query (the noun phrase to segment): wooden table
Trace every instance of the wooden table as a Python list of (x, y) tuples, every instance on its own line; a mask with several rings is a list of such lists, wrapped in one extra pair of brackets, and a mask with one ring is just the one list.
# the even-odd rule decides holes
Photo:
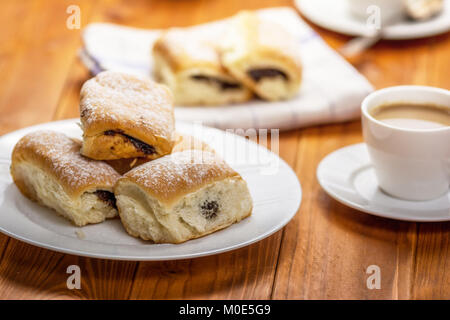
[[(315, 177), (316, 168), (320, 160), (330, 152), (344, 146), (362, 141), (360, 122), (322, 126), (281, 133), (280, 154), (297, 173), (304, 191), (301, 207), (294, 219), (282, 230), (260, 242), (238, 250), (210, 257), (170, 262), (123, 262), (84, 258), (49, 251), (0, 235), (0, 298), (7, 299), (277, 299), (450, 299), (450, 223), (410, 223), (379, 218), (358, 212), (340, 204), (329, 197), (320, 188)], [(164, 0), (160, 1), (140, 0), (125, 1), (115, 0), (90, 1), (86, 0), (30, 0), (26, 1), (4, 0), (0, 5), (0, 135), (33, 124), (78, 116), (79, 88), (89, 75), (76, 56), (80, 46), (80, 30), (66, 29), (66, 8), (72, 4), (80, 5), (82, 27), (93, 21), (106, 21), (139, 27), (156, 28), (191, 25), (229, 16), (241, 9), (291, 5), (291, 1), (281, 0), (226, 0)], [(403, 84), (417, 84), (450, 88), (450, 34), (420, 40), (392, 42), (384, 41), (369, 50), (356, 66), (377, 88)], [(82, 290), (67, 290), (67, 266), (80, 265), (82, 274)], [(381, 270), (381, 289), (368, 290), (366, 269), (370, 265), (378, 265)], [(337, 48), (349, 38), (319, 28), (315, 28), (332, 47)]]

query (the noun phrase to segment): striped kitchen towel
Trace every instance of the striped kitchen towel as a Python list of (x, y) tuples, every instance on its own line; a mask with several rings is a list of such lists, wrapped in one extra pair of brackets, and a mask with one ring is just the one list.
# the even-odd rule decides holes
[[(358, 118), (360, 114), (360, 105), (365, 96), (373, 90), (370, 83), (336, 52), (327, 45), (299, 16), (293, 9), (281, 7), (257, 10), (263, 17), (277, 22), (293, 33), (301, 44), (301, 52), (303, 67), (303, 81), (298, 95), (290, 100), (274, 102), (255, 100), (244, 103), (224, 106), (206, 107), (188, 107), (178, 106), (175, 110), (176, 120), (193, 121), (223, 129), (250, 128), (263, 128), (270, 129), (277, 128), (283, 130), (303, 127), (311, 125), (347, 121)], [(94, 75), (103, 70), (114, 70), (149, 76), (152, 74), (151, 46), (160, 34), (161, 30), (145, 30), (104, 23), (94, 23), (87, 26), (83, 32), (84, 47), (80, 52), (80, 58)], [(224, 27), (228, 19), (196, 26), (213, 33)]]

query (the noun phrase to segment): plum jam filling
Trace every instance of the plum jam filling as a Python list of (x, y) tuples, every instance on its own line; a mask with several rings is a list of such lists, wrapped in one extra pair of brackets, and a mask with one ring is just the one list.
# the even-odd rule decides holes
[(151, 155), (156, 153), (156, 151), (154, 147), (143, 142), (142, 141), (125, 134), (122, 130), (108, 130), (103, 133), (108, 136), (119, 135), (123, 136), (125, 138), (130, 141), (137, 150), (142, 152), (146, 155)]
[(201, 214), (207, 219), (212, 219), (217, 216), (217, 214), (219, 210), (219, 204), (215, 201), (209, 201), (207, 200), (203, 202), (204, 203), (200, 206), (201, 210)]
[(114, 194), (111, 192), (103, 190), (98, 190), (94, 192), (99, 199), (103, 201), (110, 206), (116, 209), (117, 209), (116, 200)]
[(286, 81), (288, 80), (288, 77), (286, 73), (277, 69), (267, 68), (261, 68), (259, 69), (251, 69), (247, 71), (247, 74), (256, 82), (258, 82), (264, 78), (268, 78), (281, 77)]
[(219, 86), (221, 90), (226, 91), (224, 90), (235, 89), (240, 89), (241, 85), (238, 83), (231, 82), (227, 81), (214, 77), (202, 75), (192, 75), (191, 78), (197, 81), (202, 81), (217, 85)]

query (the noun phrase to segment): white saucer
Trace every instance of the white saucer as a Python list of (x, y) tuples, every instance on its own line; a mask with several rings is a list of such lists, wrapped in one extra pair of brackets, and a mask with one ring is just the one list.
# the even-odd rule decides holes
[[(370, 35), (373, 31), (367, 27), (365, 21), (354, 17), (348, 10), (348, 2), (344, 0), (296, 0), (295, 4), (304, 16), (317, 25), (330, 30), (348, 35), (357, 36)], [(384, 32), (383, 38), (395, 40), (422, 38), (437, 35), (446, 32), (450, 30), (450, 0), (445, 0), (444, 9), (441, 14), (427, 21), (419, 22), (403, 21), (394, 25), (387, 27)]]
[(177, 131), (195, 136), (202, 139), (212, 147), (246, 180), (253, 199), (254, 208), (251, 216), (236, 224), (207, 236), (176, 245), (170, 244), (154, 244), (137, 239), (128, 235), (122, 226), (119, 219), (111, 219), (99, 224), (90, 225), (80, 228), (74, 226), (65, 219), (57, 215), (49, 209), (42, 207), (22, 196), (12, 181), (9, 171), (11, 152), (16, 142), (27, 133), (37, 130), (53, 130), (63, 132), (72, 137), (81, 137), (81, 131), (77, 124), (78, 119), (53, 122), (26, 128), (0, 137), (0, 166), (0, 232), (15, 238), (40, 247), (71, 254), (100, 258), (124, 260), (169, 260), (191, 258), (215, 254), (239, 248), (261, 240), (279, 230), (294, 217), (300, 205), (302, 193), (300, 185), (296, 175), (288, 165), (275, 154), (243, 137), (215, 129), (177, 122)]
[(329, 154), (322, 160), (317, 169), (317, 177), (320, 184), (327, 193), (336, 200), (352, 208), (371, 214), (387, 218), (409, 221), (425, 222), (450, 221), (450, 191), (441, 197), (430, 201), (406, 201), (395, 198), (381, 191), (378, 185), (374, 170), (370, 161), (365, 143), (362, 143), (342, 148)]

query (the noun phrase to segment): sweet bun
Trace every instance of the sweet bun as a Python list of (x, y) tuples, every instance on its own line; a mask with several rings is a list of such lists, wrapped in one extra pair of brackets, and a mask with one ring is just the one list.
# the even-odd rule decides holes
[(11, 174), (14, 182), (22, 194), (30, 199), (53, 209), (58, 213), (78, 226), (83, 226), (90, 223), (98, 223), (110, 218), (117, 216), (117, 209), (113, 192), (113, 186), (120, 177), (112, 167), (101, 161), (87, 159), (80, 154), (80, 142), (60, 133), (49, 131), (38, 131), (29, 134), (22, 138), (16, 145), (12, 154)]
[(80, 116), (83, 133), (83, 141), (81, 153), (90, 158), (100, 160), (108, 160), (140, 157), (150, 159), (155, 159), (170, 153), (174, 143), (174, 126), (173, 99), (169, 89), (150, 80), (127, 74), (110, 71), (105, 71), (84, 83), (81, 90), (80, 109)]
[(251, 89), (261, 98), (272, 101), (291, 98), (298, 92), (302, 76), (302, 69), (299, 55), (300, 51), (298, 42), (291, 34), (276, 23), (262, 18), (255, 13), (247, 11), (243, 11), (232, 18), (228, 31), (220, 47), (222, 64), (233, 76)]
[(157, 80), (167, 85), (173, 91), (176, 105), (220, 105), (247, 101), (252, 97), (252, 93), (239, 81), (230, 75), (221, 65), (219, 55), (215, 44), (208, 39), (200, 29), (184, 29), (174, 28), (164, 33), (156, 42), (153, 47), (154, 69), (154, 75)]
[(119, 179), (114, 190), (121, 220), (125, 228), (130, 235), (159, 243), (179, 243), (206, 235), (240, 221), (251, 214), (252, 208), (252, 200), (245, 181), (221, 159), (213, 153), (200, 150), (186, 150), (148, 162), (132, 170)]

